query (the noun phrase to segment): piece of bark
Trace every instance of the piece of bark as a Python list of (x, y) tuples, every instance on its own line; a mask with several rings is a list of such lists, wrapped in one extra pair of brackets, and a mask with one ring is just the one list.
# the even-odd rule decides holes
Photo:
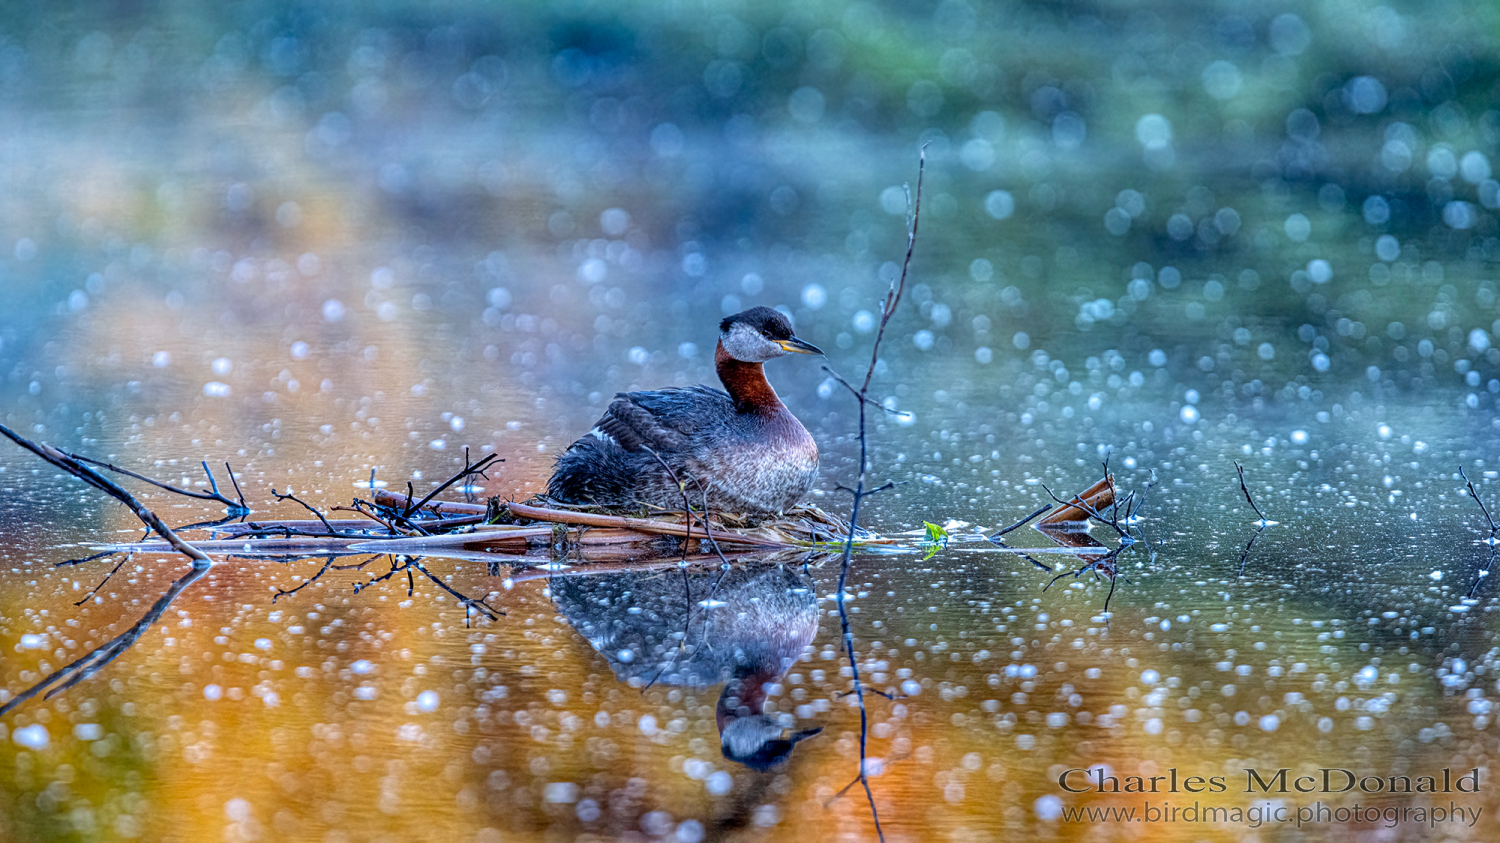
[(1091, 516), (1086, 510), (1074, 504), (1082, 502), (1096, 513), (1103, 514), (1105, 510), (1113, 506), (1115, 498), (1113, 476), (1110, 475), (1069, 500), (1068, 504), (1043, 517), (1037, 524), (1038, 528), (1057, 527), (1086, 523)]

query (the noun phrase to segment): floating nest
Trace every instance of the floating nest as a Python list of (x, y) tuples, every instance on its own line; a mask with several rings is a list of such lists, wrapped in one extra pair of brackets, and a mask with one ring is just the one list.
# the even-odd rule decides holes
[[(429, 501), (416, 505), (405, 495), (378, 489), (370, 500), (355, 500), (352, 506), (333, 509), (358, 514), (361, 518), (331, 518), (314, 511), (318, 518), (295, 520), (246, 520), (200, 526), (211, 538), (193, 542), (201, 550), (246, 555), (295, 555), (341, 553), (383, 553), (417, 555), (524, 554), (529, 552), (611, 549), (627, 554), (640, 552), (644, 545), (657, 545), (656, 551), (712, 553), (716, 543), (722, 551), (833, 550), (843, 545), (849, 534), (849, 523), (816, 506), (802, 504), (780, 515), (754, 517), (738, 513), (692, 511), (690, 518), (682, 511), (571, 506), (540, 496), (519, 502), (491, 498), (485, 503)], [(110, 551), (169, 552), (172, 548), (162, 541), (109, 546)], [(893, 545), (896, 541), (856, 528), (854, 541), (861, 546)]]

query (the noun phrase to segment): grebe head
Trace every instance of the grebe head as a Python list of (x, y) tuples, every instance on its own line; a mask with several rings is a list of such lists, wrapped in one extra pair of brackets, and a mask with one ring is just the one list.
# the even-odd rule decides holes
[(790, 321), (781, 313), (771, 308), (759, 306), (725, 318), (720, 324), (720, 341), (725, 351), (734, 359), (746, 362), (761, 362), (790, 353), (822, 354), (820, 349), (794, 336)]

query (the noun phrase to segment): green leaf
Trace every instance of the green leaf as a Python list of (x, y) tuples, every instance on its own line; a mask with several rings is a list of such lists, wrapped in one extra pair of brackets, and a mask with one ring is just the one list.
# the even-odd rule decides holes
[(946, 546), (949, 536), (946, 530), (941, 526), (924, 520), (929, 547), (922, 561), (927, 561), (937, 554), (939, 550)]

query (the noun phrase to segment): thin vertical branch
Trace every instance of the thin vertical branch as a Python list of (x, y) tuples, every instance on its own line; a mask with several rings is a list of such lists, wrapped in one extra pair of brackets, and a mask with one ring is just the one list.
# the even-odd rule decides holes
[(845, 651), (850, 667), (860, 715), (859, 758), (858, 781), (863, 787), (879, 839), (884, 840), (877, 809), (869, 783), (867, 770), (868, 716), (863, 687), (846, 605), (848, 580), (857, 525), (863, 499), (871, 493), (865, 489), (869, 467), (867, 417), (868, 391), (879, 360), (879, 354), (885, 331), (904, 294), (919, 226), (921, 197), (925, 167), (925, 144), (919, 156), (918, 177), (909, 220), (907, 249), (898, 278), (893, 280), (881, 307), (881, 318), (872, 349), (870, 361), (861, 386), (856, 392), (850, 384), (843, 384), (853, 393), (858, 405), (859, 468), (856, 485), (851, 491), (853, 498), (848, 532), (843, 547), (838, 585), (835, 596)]

